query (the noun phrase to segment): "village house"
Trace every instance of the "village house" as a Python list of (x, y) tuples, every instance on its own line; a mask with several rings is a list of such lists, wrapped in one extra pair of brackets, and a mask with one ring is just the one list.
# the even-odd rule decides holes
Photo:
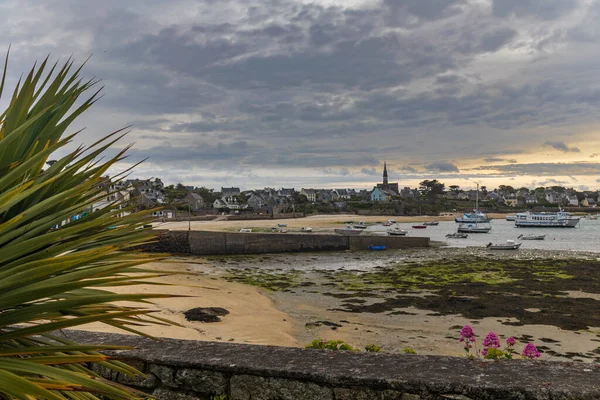
[(575, 207), (579, 205), (579, 203), (578, 199), (576, 195), (568, 195), (566, 199), (569, 206), (575, 206)]
[(397, 195), (396, 193), (390, 190), (379, 188), (381, 187), (375, 187), (371, 193), (370, 199), (374, 202), (385, 202), (390, 201), (393, 197)]
[(182, 199), (182, 203), (189, 206), (192, 211), (197, 211), (203, 208), (204, 208), (204, 201), (202, 197), (198, 194), (196, 193), (189, 193)]
[(510, 195), (503, 197), (504, 204), (507, 206), (512, 207), (516, 207), (518, 204), (518, 200), (516, 196), (514, 195)]
[(317, 191), (314, 189), (306, 189), (302, 188), (300, 192), (300, 195), (304, 195), (310, 202), (315, 203), (317, 200)]
[(595, 199), (590, 197), (587, 197), (582, 200), (581, 205), (584, 207), (596, 207), (596, 201)]

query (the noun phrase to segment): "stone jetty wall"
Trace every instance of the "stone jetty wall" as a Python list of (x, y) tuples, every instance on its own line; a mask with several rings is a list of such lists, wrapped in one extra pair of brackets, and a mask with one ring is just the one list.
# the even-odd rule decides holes
[(369, 246), (385, 246), (389, 249), (399, 249), (429, 246), (429, 238), (419, 237), (358, 236), (326, 235), (321, 234), (241, 233), (194, 231), (168, 231), (164, 230), (159, 232), (159, 236), (156, 242), (143, 247), (147, 251), (161, 252), (179, 254), (208, 255), (247, 254), (293, 252), (337, 251), (350, 250), (354, 251), (368, 250)]
[(134, 346), (136, 350), (111, 352), (147, 374), (144, 378), (130, 378), (118, 373), (110, 373), (99, 367), (93, 367), (107, 378), (135, 387), (162, 400), (211, 400), (215, 398), (231, 400), (454, 400), (497, 399), (509, 400), (600, 399), (600, 368), (591, 364), (516, 360), (496, 361), (473, 360), (462, 357), (426, 356), (395, 354), (340, 352), (307, 349), (167, 339), (154, 341), (133, 336), (75, 331), (65, 331), (66, 336), (83, 344), (101, 343)]

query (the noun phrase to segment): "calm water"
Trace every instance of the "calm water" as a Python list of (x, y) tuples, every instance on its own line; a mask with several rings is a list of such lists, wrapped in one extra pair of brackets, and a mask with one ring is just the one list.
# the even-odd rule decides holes
[[(399, 223), (395, 225), (410, 232), (406, 236), (421, 237), (429, 237), (434, 241), (442, 241), (448, 243), (451, 247), (484, 246), (489, 242), (498, 243), (504, 243), (509, 239), (521, 242), (517, 237), (521, 234), (547, 234), (545, 240), (541, 241), (524, 240), (521, 249), (571, 250), (575, 251), (600, 252), (600, 220), (581, 219), (577, 227), (573, 228), (516, 228), (513, 222), (497, 219), (491, 221), (492, 230), (488, 233), (469, 234), (468, 239), (450, 239), (445, 237), (446, 234), (456, 232), (458, 224), (454, 222), (442, 222), (437, 226), (429, 226), (425, 229), (412, 229), (411, 225), (418, 225), (418, 223)], [(380, 225), (374, 225), (368, 228), (373, 231), (385, 232), (388, 228)]]

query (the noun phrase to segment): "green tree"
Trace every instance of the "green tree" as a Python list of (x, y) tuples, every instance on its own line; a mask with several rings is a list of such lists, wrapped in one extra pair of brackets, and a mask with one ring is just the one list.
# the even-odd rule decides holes
[(433, 180), (425, 180), (420, 183), (419, 191), (424, 199), (429, 202), (432, 203), (436, 202), (438, 195), (443, 195), (445, 188), (445, 184), (442, 183), (435, 179)]
[(195, 187), (194, 192), (200, 195), (203, 199), (205, 204), (211, 204), (220, 197), (217, 193), (215, 193), (213, 189), (209, 189), (205, 187)]
[[(100, 363), (104, 366), (131, 375), (137, 374), (136, 370), (122, 363), (110, 360), (98, 351), (112, 346), (81, 346), (52, 333), (57, 330), (94, 322), (101, 322), (136, 334), (138, 324), (153, 323), (148, 310), (124, 305), (120, 302), (145, 302), (149, 299), (167, 296), (150, 294), (115, 294), (106, 287), (138, 284), (140, 279), (162, 276), (139, 266), (157, 259), (153, 256), (138, 253), (131, 249), (155, 238), (152, 230), (142, 229), (148, 214), (135, 213), (122, 217), (122, 211), (110, 206), (90, 214), (83, 211), (107, 193), (103, 178), (109, 168), (124, 157), (125, 149), (104, 163), (98, 159), (122, 135), (121, 131), (114, 132), (88, 147), (80, 147), (43, 169), (48, 158), (73, 140), (76, 134), (64, 135), (71, 123), (97, 101), (99, 90), (81, 102), (80, 96), (95, 86), (96, 80), (84, 81), (78, 76), (80, 69), (73, 71), (72, 62), (46, 72), (47, 59), (21, 80), (11, 97), (7, 108), (0, 117), (0, 399), (97, 399), (99, 395), (112, 399), (131, 399), (146, 398), (143, 394), (100, 378), (88, 369), (87, 363)], [(4, 88), (8, 56), (0, 84), (0, 98)], [(112, 177), (115, 182), (123, 175)]]

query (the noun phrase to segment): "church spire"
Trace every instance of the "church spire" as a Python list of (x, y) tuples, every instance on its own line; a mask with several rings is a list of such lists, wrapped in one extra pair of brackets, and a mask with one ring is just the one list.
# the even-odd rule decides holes
[(384, 160), (383, 182), (383, 185), (388, 185), (388, 175), (386, 162)]

